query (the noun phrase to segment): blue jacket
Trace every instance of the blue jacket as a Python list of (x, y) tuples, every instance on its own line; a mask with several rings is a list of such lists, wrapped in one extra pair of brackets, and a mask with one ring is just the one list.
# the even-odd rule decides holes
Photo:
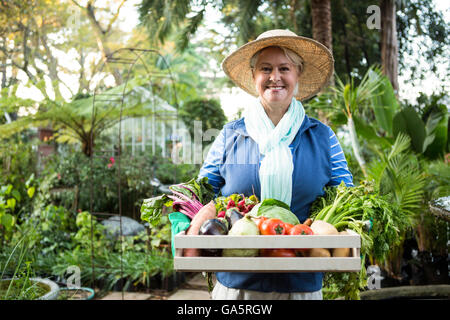
[[(318, 197), (324, 194), (324, 186), (337, 185), (343, 180), (347, 185), (352, 186), (352, 176), (348, 169), (344, 154), (334, 133), (329, 127), (315, 119), (306, 116), (296, 136), (290, 146), (293, 156), (294, 165), (291, 210), (303, 223), (308, 217), (311, 204)], [(226, 124), (214, 142), (200, 171), (199, 177), (207, 177), (218, 194), (219, 190), (224, 197), (236, 193), (248, 196), (255, 194), (260, 198), (259, 168), (263, 155), (260, 155), (257, 143), (248, 135), (243, 118)], [(268, 292), (309, 292), (321, 289), (323, 273), (254, 273), (218, 272), (216, 275), (219, 282), (227, 287)]]

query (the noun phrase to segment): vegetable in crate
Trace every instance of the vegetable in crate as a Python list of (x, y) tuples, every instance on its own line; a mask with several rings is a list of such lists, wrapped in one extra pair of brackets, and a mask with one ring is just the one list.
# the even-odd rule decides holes
[[(368, 255), (370, 261), (376, 260), (381, 262), (385, 260), (393, 247), (399, 244), (400, 240), (399, 233), (407, 228), (410, 223), (407, 214), (392, 201), (389, 201), (388, 195), (381, 195), (373, 183), (369, 181), (363, 181), (356, 187), (346, 187), (344, 183), (336, 187), (326, 187), (324, 196), (315, 200), (311, 207), (310, 216), (313, 221), (321, 220), (332, 225), (339, 231), (355, 232), (361, 236), (361, 258), (363, 262)], [(329, 274), (327, 282), (335, 281), (335, 285), (342, 288), (342, 278), (350, 276), (358, 281), (347, 281), (345, 296), (358, 297), (360, 288), (363, 288), (366, 280), (365, 268), (361, 268), (360, 274), (348, 273), (341, 274), (333, 273)], [(334, 256), (340, 256), (340, 252), (336, 251)]]
[[(304, 224), (297, 224), (290, 229), (288, 233), (290, 235), (313, 235), (314, 233), (310, 227)], [(298, 249), (294, 249), (297, 254), (302, 256), (309, 255), (309, 250), (311, 249), (301, 248), (296, 248)]]
[[(199, 211), (193, 218), (189, 227), (186, 231), (186, 235), (198, 235), (201, 227), (204, 222), (210, 219), (214, 219), (216, 216), (215, 203), (212, 201), (206, 205), (202, 208)], [(199, 249), (193, 248), (185, 248), (183, 251), (183, 256), (188, 256), (192, 257), (199, 256)]]
[(296, 215), (290, 211), (290, 207), (286, 204), (278, 200), (274, 199), (266, 199), (258, 204), (254, 206), (252, 210), (248, 214), (253, 217), (256, 218), (263, 216), (267, 218), (274, 218), (279, 219), (286, 223), (294, 225), (299, 224), (300, 222)]
[[(228, 235), (228, 223), (225, 219), (219, 218), (210, 219), (205, 221), (200, 228), (199, 235)], [(201, 249), (201, 256), (221, 256), (222, 250), (220, 249)]]
[[(233, 225), (228, 234), (229, 235), (237, 236), (238, 235), (259, 235), (260, 233), (256, 225), (249, 216), (246, 215), (245, 217), (239, 220)], [(223, 249), (222, 255), (226, 257), (254, 257), (258, 255), (258, 249)]]
[(261, 249), (260, 252), (261, 252), (260, 255), (266, 257), (296, 257), (296, 254), (294, 249), (287, 249), (282, 248), (278, 249)]
[(274, 218), (271, 218), (263, 220), (259, 226), (259, 230), (262, 235), (284, 235), (286, 232), (286, 228), (283, 222), (279, 219)]
[(231, 208), (226, 211), (225, 218), (228, 222), (229, 224), (230, 229), (236, 222), (244, 217), (239, 211), (234, 208)]
[(243, 194), (233, 194), (227, 197), (222, 196), (215, 198), (216, 205), (216, 209), (220, 216), (224, 215), (226, 211), (233, 208), (243, 215), (251, 211), (255, 205), (259, 202), (256, 196), (252, 195), (246, 198)]

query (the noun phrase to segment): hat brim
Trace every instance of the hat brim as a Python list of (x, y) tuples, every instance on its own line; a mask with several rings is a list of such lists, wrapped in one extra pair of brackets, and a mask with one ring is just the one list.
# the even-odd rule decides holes
[(250, 66), (250, 60), (253, 55), (260, 50), (266, 47), (275, 46), (280, 46), (288, 48), (297, 53), (303, 59), (303, 69), (298, 79), (298, 93), (295, 97), (301, 101), (303, 101), (317, 94), (323, 87), (327, 85), (333, 73), (334, 67), (334, 60), (331, 51), (320, 43), (312, 39), (299, 36), (272, 36), (252, 41), (242, 46), (223, 60), (222, 67), (227, 76), (238, 86), (248, 93), (254, 96), (258, 96), (254, 83), (252, 73)]

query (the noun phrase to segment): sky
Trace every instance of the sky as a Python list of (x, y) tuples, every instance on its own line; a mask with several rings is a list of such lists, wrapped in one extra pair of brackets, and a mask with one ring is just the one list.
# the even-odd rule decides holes
[[(413, 102), (420, 91), (430, 94), (437, 89), (438, 85), (444, 77), (440, 75), (429, 74), (424, 81), (417, 81), (412, 84), (405, 83), (405, 78), (410, 76), (407, 72), (404, 76), (399, 76), (400, 98)], [(222, 93), (219, 94), (219, 99), (226, 115), (229, 120), (235, 119), (238, 111), (246, 106), (253, 98), (241, 89), (236, 87), (234, 88), (224, 88)], [(122, 8), (119, 20), (122, 30), (129, 33), (135, 27), (138, 21), (138, 14), (136, 6), (142, 0), (127, 0)], [(206, 28), (211, 28), (225, 33), (226, 29), (218, 23), (220, 17), (220, 13), (209, 7), (206, 16)], [(446, 0), (434, 0), (437, 8), (443, 12), (447, 22), (450, 21), (450, 1)], [(25, 98), (30, 97), (38, 97), (39, 93), (38, 89), (30, 89), (22, 86), (18, 91), (18, 95)], [(70, 68), (70, 53), (57, 52), (58, 57), (67, 61)], [(197, 38), (201, 38), (203, 32), (200, 28)], [(444, 85), (450, 90), (450, 84), (448, 80)], [(412, 61), (417, 61), (417, 57), (407, 57)], [(66, 89), (66, 97), (70, 98), (70, 93)], [(72, 79), (64, 78), (66, 79), (69, 84)], [(217, 76), (225, 76), (223, 72)], [(23, 81), (27, 77), (23, 74)]]

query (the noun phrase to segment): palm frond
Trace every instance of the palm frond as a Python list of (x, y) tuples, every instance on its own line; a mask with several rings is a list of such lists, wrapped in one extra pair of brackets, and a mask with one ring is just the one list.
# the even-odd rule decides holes
[(402, 153), (408, 150), (410, 146), (411, 140), (409, 136), (403, 133), (399, 133), (397, 136), (395, 141), (387, 158), (390, 161)]
[(411, 224), (415, 215), (420, 207), (423, 198), (425, 183), (425, 177), (421, 172), (419, 164), (415, 156), (409, 152), (410, 140), (409, 135), (399, 134), (388, 153), (382, 150), (378, 150), (379, 157), (371, 162), (369, 169), (369, 177), (375, 181), (379, 187), (380, 194), (389, 196), (393, 202), (397, 204), (406, 223)]
[(189, 18), (186, 26), (180, 34), (179, 33), (177, 44), (177, 50), (179, 51), (183, 51), (188, 47), (191, 36), (195, 34), (198, 28), (201, 24), (203, 20), (205, 11), (205, 9), (201, 10), (197, 13), (197, 14), (190, 18)]

